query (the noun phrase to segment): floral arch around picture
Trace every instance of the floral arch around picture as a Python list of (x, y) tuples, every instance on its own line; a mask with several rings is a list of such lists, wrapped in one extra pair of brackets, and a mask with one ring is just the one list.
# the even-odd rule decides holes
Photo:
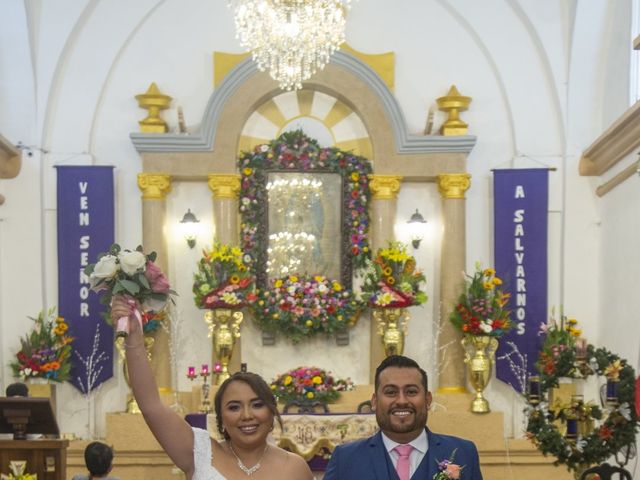
[(20, 340), (20, 348), (16, 355), (16, 359), (10, 364), (14, 377), (27, 381), (31, 379), (42, 379), (53, 382), (63, 382), (69, 379), (71, 365), (70, 360), (73, 338), (67, 335), (68, 325), (62, 317), (56, 315), (56, 308), (51, 308), (46, 313), (40, 312), (37, 317), (29, 317), (34, 323), (32, 330)]
[[(553, 320), (541, 330), (546, 337), (536, 365), (540, 374), (529, 378), (527, 417), (528, 417), (527, 436), (543, 454), (556, 457), (555, 465), (563, 464), (579, 479), (583, 471), (591, 466), (599, 464), (613, 457), (623, 467), (635, 454), (635, 439), (640, 427), (636, 402), (637, 389), (634, 369), (624, 359), (604, 348), (598, 348), (586, 342), (577, 326), (577, 321), (562, 317), (560, 324)], [(586, 381), (590, 376), (597, 376), (600, 384), (600, 397), (599, 402), (584, 399), (584, 395), (573, 395), (568, 402), (552, 397), (551, 393), (559, 384), (561, 378), (567, 378), (574, 382)]]

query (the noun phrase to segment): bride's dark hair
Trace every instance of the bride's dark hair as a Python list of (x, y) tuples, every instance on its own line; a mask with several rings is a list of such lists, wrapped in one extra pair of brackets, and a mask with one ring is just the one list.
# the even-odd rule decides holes
[(248, 372), (236, 372), (222, 383), (216, 393), (214, 400), (214, 407), (216, 415), (216, 424), (219, 432), (227, 440), (231, 439), (228, 434), (223, 428), (222, 421), (222, 396), (230, 384), (237, 381), (244, 382), (252, 389), (259, 399), (263, 401), (274, 417), (278, 422), (281, 428), (283, 427), (281, 418), (277, 408), (277, 402), (269, 386), (262, 377), (254, 373)]

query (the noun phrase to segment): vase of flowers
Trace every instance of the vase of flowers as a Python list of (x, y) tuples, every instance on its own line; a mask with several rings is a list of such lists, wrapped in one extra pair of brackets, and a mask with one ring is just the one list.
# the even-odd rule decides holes
[(276, 398), (283, 403), (295, 402), (304, 403), (320, 402), (325, 404), (335, 402), (340, 396), (342, 392), (351, 390), (355, 387), (350, 379), (339, 379), (334, 377), (331, 373), (316, 367), (299, 366), (279, 376), (271, 382), (270, 386)]
[(209, 309), (224, 308), (237, 310), (256, 299), (254, 292), (255, 281), (254, 277), (247, 267), (240, 248), (216, 242), (211, 250), (204, 250), (202, 258), (198, 261), (198, 270), (194, 275), (193, 293), (196, 306), (202, 309)]
[(211, 250), (203, 250), (203, 256), (198, 263), (198, 270), (194, 275), (193, 293), (196, 306), (207, 310), (204, 317), (209, 329), (209, 335), (213, 340), (213, 350), (222, 367), (222, 371), (216, 376), (216, 383), (220, 383), (229, 377), (228, 366), (232, 356), (236, 340), (240, 335), (240, 325), (243, 320), (243, 314), (240, 309), (258, 298), (255, 293), (255, 279), (245, 263), (243, 254), (240, 248), (216, 242)]
[(490, 412), (489, 402), (484, 398), (483, 393), (490, 379), (499, 338), (511, 328), (509, 316), (510, 311), (505, 308), (510, 295), (500, 289), (502, 282), (493, 268), (482, 269), (478, 263), (473, 275), (465, 274), (465, 282), (463, 290), (449, 318), (454, 326), (464, 334), (462, 344), (465, 351), (465, 362), (468, 366), (469, 380), (477, 394), (471, 404), (471, 411), (475, 413), (486, 413)]
[(34, 323), (32, 331), (20, 340), (21, 348), (16, 354), (16, 358), (10, 365), (15, 377), (26, 381), (37, 379), (44, 381), (61, 383), (69, 379), (71, 365), (70, 358), (72, 349), (71, 345), (73, 338), (67, 335), (68, 326), (63, 317), (57, 316), (53, 307), (45, 314), (41, 311), (36, 318), (29, 317)]
[(408, 314), (404, 308), (421, 304), (427, 301), (427, 295), (422, 289), (425, 278), (422, 272), (416, 269), (415, 259), (407, 253), (407, 247), (399, 242), (390, 242), (387, 248), (382, 248), (378, 250), (373, 260), (366, 259), (363, 277), (362, 296), (367, 305), (373, 309), (373, 316), (376, 322), (378, 334), (381, 338), (385, 351), (386, 356), (403, 353), (404, 345), (404, 338), (407, 330)]

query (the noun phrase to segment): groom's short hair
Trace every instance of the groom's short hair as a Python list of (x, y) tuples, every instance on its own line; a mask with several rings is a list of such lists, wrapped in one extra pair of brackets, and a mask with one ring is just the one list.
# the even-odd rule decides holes
[(377, 392), (380, 382), (380, 375), (382, 371), (390, 367), (407, 368), (414, 368), (418, 370), (421, 376), (421, 381), (426, 393), (428, 390), (428, 378), (427, 374), (419, 365), (416, 361), (408, 357), (400, 355), (392, 355), (385, 358), (376, 369), (374, 384), (375, 391)]

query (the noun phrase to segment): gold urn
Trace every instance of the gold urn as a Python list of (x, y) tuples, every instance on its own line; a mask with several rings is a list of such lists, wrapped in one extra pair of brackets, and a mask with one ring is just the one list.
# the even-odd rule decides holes
[(209, 335), (213, 340), (213, 349), (221, 368), (216, 377), (215, 384), (219, 385), (230, 376), (228, 366), (233, 354), (233, 350), (235, 346), (236, 339), (240, 337), (240, 325), (243, 320), (243, 312), (226, 308), (218, 308), (209, 310), (205, 314), (205, 320), (209, 328)]
[(378, 335), (379, 335), (384, 346), (385, 356), (398, 355), (403, 354), (405, 337), (407, 329), (408, 316), (405, 310), (401, 308), (375, 308), (373, 311), (373, 316), (376, 322)]
[(489, 402), (484, 398), (483, 393), (487, 386), (491, 377), (492, 370), (495, 359), (495, 352), (498, 347), (498, 340), (494, 337), (486, 335), (465, 335), (462, 342), (465, 352), (465, 362), (468, 368), (469, 380), (476, 393), (470, 408), (471, 412), (476, 413), (490, 413), (490, 409)]

